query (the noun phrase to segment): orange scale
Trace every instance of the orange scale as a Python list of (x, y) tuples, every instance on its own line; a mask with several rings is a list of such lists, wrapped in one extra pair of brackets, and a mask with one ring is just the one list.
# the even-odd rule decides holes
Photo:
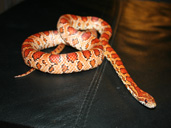
[(84, 41), (89, 39), (91, 36), (91, 32), (86, 32), (81, 35), (83, 36), (81, 36)]
[(49, 31), (44, 31), (43, 33), (47, 36), (49, 36)]
[(77, 54), (74, 52), (72, 53), (70, 53), (66, 54), (66, 55), (68, 62), (70, 62), (74, 63), (78, 58)]
[(40, 33), (36, 33), (36, 34), (33, 35), (40, 38), (41, 34)]
[(65, 24), (65, 23), (69, 23), (69, 21), (67, 19), (63, 18), (61, 18), (60, 21), (60, 23)]
[(32, 55), (32, 56), (34, 60), (34, 61), (40, 58), (44, 53), (45, 52), (38, 51), (36, 52)]
[(91, 55), (91, 52), (88, 50), (84, 50), (86, 51), (82, 51), (83, 54), (86, 59), (90, 59)]
[(30, 48), (31, 49), (26, 49), (24, 52), (24, 57), (27, 57), (30, 52), (30, 51), (34, 51), (34, 49)]

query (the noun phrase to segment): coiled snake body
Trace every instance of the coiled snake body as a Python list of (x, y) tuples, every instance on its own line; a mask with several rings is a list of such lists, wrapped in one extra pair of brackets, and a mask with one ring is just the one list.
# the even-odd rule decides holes
[[(130, 76), (124, 66), (119, 56), (118, 55), (109, 44), (108, 42), (112, 34), (112, 30), (110, 25), (102, 19), (97, 17), (83, 17), (69, 14), (65, 14), (59, 18), (57, 25), (58, 31), (48, 31), (42, 32), (32, 35), (26, 39), (22, 45), (22, 56), (26, 65), (27, 65), (33, 68), (26, 73), (15, 77), (20, 77), (24, 76), (37, 69), (43, 72), (47, 72), (53, 74), (60, 74), (65, 73), (80, 72), (80, 71), (92, 69), (100, 65), (103, 61), (104, 57), (111, 63), (118, 75), (126, 87), (130, 92), (138, 101), (144, 105), (149, 108), (154, 108), (156, 105), (154, 98), (150, 95), (139, 88)], [(79, 50), (79, 51), (71, 53), (63, 54), (58, 54), (64, 47), (64, 45), (69, 45)], [(55, 45), (59, 45), (55, 50), (50, 53), (46, 53), (39, 50), (47, 48), (57, 46)], [(95, 31), (96, 29), (100, 34), (99, 40)]]

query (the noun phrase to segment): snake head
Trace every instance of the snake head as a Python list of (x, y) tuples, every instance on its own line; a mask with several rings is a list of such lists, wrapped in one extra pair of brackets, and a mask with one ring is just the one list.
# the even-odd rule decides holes
[(156, 103), (154, 99), (151, 95), (146, 92), (144, 92), (142, 97), (141, 95), (138, 99), (139, 102), (145, 106), (149, 108), (155, 108), (156, 107)]

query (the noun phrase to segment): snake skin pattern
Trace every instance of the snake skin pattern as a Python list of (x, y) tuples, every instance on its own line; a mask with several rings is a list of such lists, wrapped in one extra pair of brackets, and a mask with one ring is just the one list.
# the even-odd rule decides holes
[[(22, 56), (24, 60), (25, 64), (32, 68), (31, 70), (24, 74), (15, 77), (21, 77), (26, 75), (30, 73), (36, 69), (45, 72), (53, 74), (60, 74), (67, 73), (78, 72), (95, 68), (100, 65), (103, 61), (105, 56), (112, 65), (118, 75), (126, 87), (130, 92), (137, 100), (148, 108), (153, 108), (157, 106), (154, 99), (151, 95), (144, 91), (140, 89), (130, 76), (123, 64), (119, 56), (109, 44), (109, 40), (112, 35), (112, 31), (111, 27), (107, 22), (100, 18), (88, 16), (89, 17), (83, 17), (69, 14), (65, 14), (60, 17), (57, 26), (57, 30), (52, 31), (48, 31), (42, 32), (32, 35), (26, 39), (22, 45)], [(69, 53), (63, 54), (59, 54), (63, 49), (66, 44), (75, 48), (80, 51)], [(55, 50), (50, 53), (45, 53), (40, 50), (52, 47), (59, 45)], [(97, 34), (95, 31), (96, 29), (100, 34), (99, 40), (97, 37)]]

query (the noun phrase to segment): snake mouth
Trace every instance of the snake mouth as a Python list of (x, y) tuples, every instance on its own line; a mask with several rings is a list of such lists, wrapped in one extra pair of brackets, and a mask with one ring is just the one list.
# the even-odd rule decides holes
[(150, 103), (152, 104), (148, 104), (147, 107), (152, 109), (156, 107), (156, 103)]

